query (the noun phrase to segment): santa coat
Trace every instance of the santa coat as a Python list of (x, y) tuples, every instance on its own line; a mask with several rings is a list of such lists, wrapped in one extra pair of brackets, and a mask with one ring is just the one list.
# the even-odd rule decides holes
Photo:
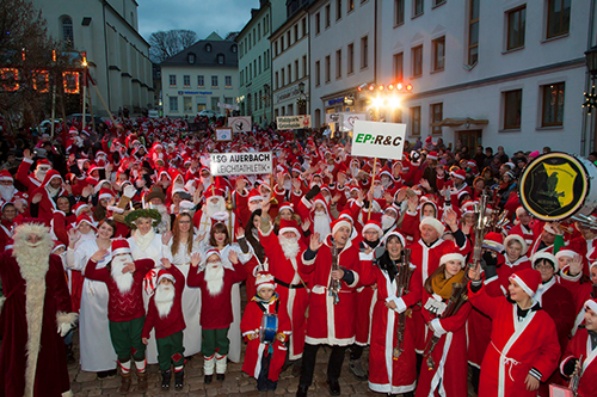
[(546, 380), (556, 368), (560, 355), (560, 351), (555, 324), (549, 315), (544, 311), (531, 309), (522, 322), (518, 322), (517, 305), (509, 302), (505, 297), (490, 297), (483, 288), (477, 292), (472, 292), (469, 287), (469, 301), (492, 319), (491, 343), (487, 349), (482, 364), (479, 385), (479, 396), (490, 397), (496, 396), (501, 397), (513, 396), (528, 397), (535, 397), (537, 392), (526, 391), (525, 380), (530, 371), (533, 367), (542, 374), (542, 380)]
[(202, 308), (199, 321), (203, 329), (212, 330), (229, 328), (233, 320), (233, 310), (231, 298), (231, 294), (233, 285), (242, 282), (246, 277), (245, 271), (243, 265), (239, 263), (240, 264), (234, 265), (234, 271), (224, 267), (224, 283), (221, 291), (216, 296), (211, 295), (208, 289), (204, 271), (197, 272), (198, 268), (194, 268), (190, 270), (187, 280), (188, 287), (200, 288), (201, 292)]
[[(382, 393), (402, 394), (414, 390), (416, 383), (416, 358), (413, 332), (415, 328), (410, 314), (405, 315), (404, 337), (402, 347), (403, 351), (398, 359), (394, 359), (393, 350), (398, 344), (397, 338), (400, 316), (398, 312), (389, 308), (384, 304), (396, 297), (397, 286), (394, 278), (390, 279), (389, 275), (386, 271), (382, 271), (378, 266), (372, 266), (369, 275), (364, 271), (362, 283), (366, 284), (373, 283), (377, 284), (377, 298), (372, 314), (369, 360), (369, 388), (375, 392)], [(402, 297), (402, 301), (406, 307), (410, 308), (420, 302), (421, 296), (421, 287), (420, 272), (415, 268), (408, 287), (409, 292)], [(362, 267), (366, 267), (365, 262)]]
[(574, 302), (575, 321), (571, 333), (572, 337), (577, 333), (578, 328), (584, 321), (584, 316), (585, 312), (584, 305), (587, 300), (593, 298), (592, 292), (593, 290), (593, 284), (589, 281), (582, 280), (582, 273), (575, 277), (572, 277), (566, 274), (567, 267), (566, 267), (560, 271), (560, 279), (561, 285), (567, 289), (572, 295)]
[(0, 320), (0, 336), (2, 343), (0, 349), (0, 396), (5, 397), (37, 396), (42, 397), (59, 397), (70, 390), (64, 342), (57, 330), (58, 317), (69, 316), (71, 305), (61, 260), (58, 256), (50, 255), (47, 269), (39, 266), (38, 276), (29, 280), (21, 273), (21, 266), (13, 256), (13, 252), (9, 250), (0, 256), (0, 275), (5, 299)]
[[(377, 292), (376, 285), (372, 284), (358, 287), (356, 292), (355, 339), (355, 344), (362, 346), (370, 345), (370, 337), (371, 319), (375, 305), (377, 301)], [(360, 249), (359, 257), (362, 262), (361, 267), (361, 276), (365, 273), (372, 272), (374, 252), (373, 250), (370, 254), (366, 254), (363, 247), (365, 243), (359, 243)], [(361, 283), (363, 284), (362, 276)]]
[(126, 322), (146, 316), (143, 304), (142, 294), (143, 290), (143, 281), (147, 273), (153, 268), (154, 264), (152, 260), (148, 259), (134, 260), (135, 270), (133, 274), (133, 282), (129, 291), (125, 293), (120, 292), (116, 283), (112, 276), (108, 267), (98, 268), (97, 263), (89, 259), (85, 269), (85, 277), (106, 283), (109, 292), (108, 313), (108, 319), (112, 322)]
[(151, 297), (142, 332), (142, 338), (149, 338), (150, 331), (155, 327), (155, 337), (158, 339), (165, 338), (183, 330), (185, 327), (185, 323), (182, 308), (182, 293), (185, 286), (185, 279), (183, 274), (173, 265), (169, 271), (173, 275), (175, 280), (174, 285), (175, 290), (172, 307), (167, 315), (163, 317), (160, 315), (155, 303), (155, 294)]
[(247, 303), (241, 322), (241, 330), (242, 336), (246, 338), (247, 343), (244, 360), (242, 367), (242, 371), (257, 379), (261, 371), (262, 357), (266, 354), (270, 354), (271, 358), (268, 375), (268, 379), (275, 382), (278, 381), (279, 375), (285, 362), (288, 349), (285, 343), (281, 342), (276, 338), (271, 345), (272, 351), (268, 352), (270, 344), (262, 343), (258, 337), (248, 341), (247, 335), (256, 331), (258, 335), (264, 313), (277, 314), (278, 318), (278, 325), (276, 334), (282, 333), (288, 336), (291, 334), (291, 329), (290, 320), (285, 306), (276, 299), (270, 302), (261, 302), (265, 312), (261, 308), (257, 300), (252, 300)]
[(263, 247), (269, 262), (269, 271), (274, 277), (277, 284), (276, 292), (278, 293), (280, 302), (285, 308), (290, 317), (292, 334), (290, 338), (289, 349), (289, 360), (295, 360), (302, 357), (306, 332), (306, 312), (309, 300), (309, 292), (306, 286), (308, 278), (307, 274), (300, 272), (302, 261), (302, 257), (301, 253), (307, 248), (299, 241), (299, 250), (296, 257), (291, 260), (286, 258), (278, 240), (278, 236), (275, 235), (271, 227), (269, 233), (265, 234), (260, 233), (260, 241)]
[(42, 220), (49, 226), (54, 212), (57, 208), (56, 199), (67, 192), (62, 188), (58, 188), (57, 193), (53, 196), (50, 195), (50, 191), (48, 189), (50, 180), (60, 176), (58, 171), (51, 169), (47, 173), (41, 186), (34, 191), (33, 192), (30, 197), (30, 202), (36, 194), (40, 193), (42, 196), (41, 200), (38, 204), (38, 212), (37, 217)]
[(0, 219), (0, 253), (4, 252), (6, 246), (11, 239), (12, 239), (14, 226), (14, 222), (10, 222), (5, 219)]
[[(467, 357), (466, 352), (467, 346), (465, 324), (472, 307), (466, 301), (455, 314), (446, 318), (439, 318), (439, 326), (444, 333), (440, 338), (431, 355), (435, 365), (433, 370), (427, 368), (426, 357), (423, 361), (416, 392), (416, 396), (433, 396), (437, 390), (441, 396), (452, 397), (466, 396), (468, 392), (467, 377)], [(438, 317), (426, 309), (421, 310), (427, 324)], [(429, 299), (436, 300), (427, 291), (423, 289), (421, 302), (424, 307)], [(433, 337), (433, 333), (428, 331), (426, 344)]]
[(582, 370), (578, 388), (578, 397), (586, 397), (597, 396), (597, 384), (594, 379), (597, 379), (597, 349), (591, 349), (591, 343), (587, 329), (580, 329), (576, 335), (572, 339), (569, 343), (560, 366), (562, 373), (564, 366), (568, 360), (577, 359), (582, 355), (581, 370)]
[(338, 280), (340, 286), (338, 303), (334, 305), (334, 299), (329, 293), (328, 287), (330, 284), (332, 267), (331, 238), (329, 234), (323, 244), (317, 252), (315, 258), (308, 260), (303, 256), (303, 263), (300, 267), (304, 273), (310, 274), (309, 316), (307, 320), (306, 342), (313, 345), (324, 344), (344, 346), (353, 344), (355, 340), (355, 289), (359, 282), (359, 273), (360, 265), (358, 248), (349, 240), (338, 255), (338, 264), (341, 268), (352, 271), (354, 275), (354, 280), (350, 285), (342, 280)]
[(15, 178), (18, 182), (22, 183), (26, 188), (28, 193), (30, 194), (36, 189), (42, 185), (42, 182), (37, 179), (33, 173), (29, 173), (33, 161), (24, 157), (18, 168)]
[(576, 314), (574, 310), (574, 303), (573, 298), (570, 292), (558, 282), (558, 278), (554, 276), (551, 280), (541, 285), (535, 298), (540, 304), (543, 310), (553, 319), (556, 326), (558, 338), (562, 353), (568, 342), (570, 333), (574, 325)]

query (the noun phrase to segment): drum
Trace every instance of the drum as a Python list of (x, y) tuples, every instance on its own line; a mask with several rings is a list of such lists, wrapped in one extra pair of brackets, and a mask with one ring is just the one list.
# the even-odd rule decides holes
[(273, 343), (276, 337), (278, 325), (278, 319), (277, 314), (264, 313), (262, 318), (261, 325), (259, 331), (260, 342), (268, 344)]
[(559, 221), (574, 215), (590, 215), (597, 206), (597, 167), (587, 159), (560, 152), (551, 152), (537, 157), (527, 165), (520, 179), (519, 192), (521, 203), (527, 211), (537, 218), (544, 221)]

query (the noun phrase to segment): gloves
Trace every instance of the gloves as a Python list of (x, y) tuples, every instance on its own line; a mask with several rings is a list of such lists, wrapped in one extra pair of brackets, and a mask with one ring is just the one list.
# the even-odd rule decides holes
[(494, 256), (492, 252), (486, 251), (482, 256), (481, 262), (481, 266), (485, 274), (485, 278), (488, 279), (493, 277), (497, 275), (497, 257)]
[(130, 199), (137, 193), (137, 191), (135, 187), (131, 185), (127, 184), (123, 190), (123, 196), (124, 196)]
[(57, 332), (59, 333), (61, 337), (65, 337), (68, 333), (73, 327), (71, 323), (67, 322), (63, 323), (60, 323), (58, 326)]
[(320, 193), (320, 188), (318, 185), (314, 185), (305, 196), (306, 199), (309, 200), (313, 199), (316, 195)]

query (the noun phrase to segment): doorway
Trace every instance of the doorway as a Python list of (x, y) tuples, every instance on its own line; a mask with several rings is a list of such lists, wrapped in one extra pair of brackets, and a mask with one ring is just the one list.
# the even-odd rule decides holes
[(456, 136), (456, 148), (460, 148), (463, 146), (467, 146), (469, 150), (469, 153), (474, 153), (476, 147), (481, 145), (482, 130), (478, 129), (476, 130), (462, 130), (456, 131), (455, 138)]

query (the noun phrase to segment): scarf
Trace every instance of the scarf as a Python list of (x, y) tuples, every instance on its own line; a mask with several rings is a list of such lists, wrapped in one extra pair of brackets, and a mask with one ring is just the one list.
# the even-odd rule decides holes
[(155, 234), (154, 230), (150, 230), (147, 234), (143, 235), (137, 230), (134, 234), (134, 239), (136, 243), (139, 247), (140, 248), (144, 250), (149, 247), (154, 238)]
[(452, 287), (454, 283), (461, 283), (464, 277), (464, 270), (461, 270), (454, 276), (448, 279), (445, 278), (444, 272), (442, 272), (436, 276), (431, 279), (431, 286), (434, 293), (440, 296), (445, 300), (447, 300), (451, 297), (452, 291)]

